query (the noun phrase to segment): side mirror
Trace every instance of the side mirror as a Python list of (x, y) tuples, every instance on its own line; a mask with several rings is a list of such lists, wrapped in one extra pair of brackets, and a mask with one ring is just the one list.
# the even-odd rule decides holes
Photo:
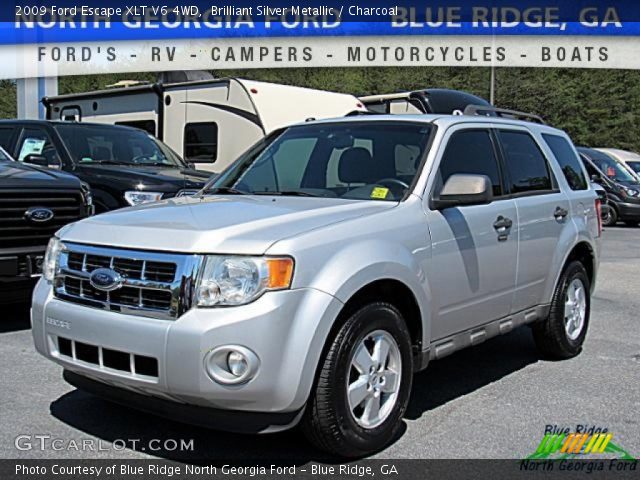
[(39, 155), (29, 155), (24, 158), (24, 163), (32, 164), (37, 166), (56, 169), (61, 169), (61, 163), (57, 160), (53, 161), (49, 161), (46, 157)]
[(192, 162), (186, 162), (186, 165), (188, 169), (196, 170), (196, 164)]
[(591, 176), (591, 182), (596, 183), (601, 183), (602, 181), (602, 177), (599, 175), (595, 174)]
[(482, 175), (460, 174), (455, 174), (450, 177), (442, 189), (439, 195), (432, 200), (432, 205), (434, 209), (441, 210), (454, 207), (490, 204), (493, 200), (493, 189), (491, 181), (488, 176)]

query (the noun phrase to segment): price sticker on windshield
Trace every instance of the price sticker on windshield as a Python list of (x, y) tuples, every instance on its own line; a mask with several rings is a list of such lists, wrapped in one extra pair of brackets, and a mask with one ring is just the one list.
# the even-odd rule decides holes
[(370, 197), (376, 199), (386, 199), (389, 192), (389, 188), (380, 187), (375, 187), (372, 191)]

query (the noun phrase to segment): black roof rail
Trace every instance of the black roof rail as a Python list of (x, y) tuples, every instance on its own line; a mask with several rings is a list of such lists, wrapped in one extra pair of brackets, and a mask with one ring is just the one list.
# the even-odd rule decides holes
[(499, 108), (490, 106), (474, 105), (468, 105), (464, 110), (463, 115), (492, 116), (494, 115), (503, 118), (507, 118), (523, 120), (546, 125), (546, 123), (542, 117), (534, 114)]

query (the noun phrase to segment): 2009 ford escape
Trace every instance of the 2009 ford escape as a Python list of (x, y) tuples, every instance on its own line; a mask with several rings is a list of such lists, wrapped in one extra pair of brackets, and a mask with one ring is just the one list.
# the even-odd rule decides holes
[(40, 353), (63, 366), (69, 383), (119, 402), (192, 423), (236, 431), (273, 432), (301, 424), (311, 440), (324, 450), (351, 457), (376, 451), (394, 439), (407, 405), (414, 372), (426, 368), (428, 362), (528, 323), (543, 355), (566, 359), (580, 353), (590, 318), (590, 297), (597, 271), (600, 230), (597, 199), (568, 135), (545, 125), (494, 117), (424, 115), (359, 117), (308, 123), (278, 131), (257, 144), (195, 197), (174, 199), (101, 215), (62, 229), (48, 247), (44, 277), (35, 290), (32, 314), (35, 345)]

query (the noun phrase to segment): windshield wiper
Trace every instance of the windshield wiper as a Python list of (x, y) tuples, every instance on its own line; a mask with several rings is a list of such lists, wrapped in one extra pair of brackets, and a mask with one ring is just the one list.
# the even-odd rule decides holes
[(234, 188), (232, 187), (215, 187), (213, 188), (207, 189), (203, 192), (206, 193), (214, 193), (234, 195), (246, 195), (249, 193)]
[(295, 190), (288, 190), (284, 191), (259, 191), (251, 192), (252, 195), (281, 196), (288, 196), (309, 197), (320, 197), (319, 195), (313, 194), (308, 192)]

